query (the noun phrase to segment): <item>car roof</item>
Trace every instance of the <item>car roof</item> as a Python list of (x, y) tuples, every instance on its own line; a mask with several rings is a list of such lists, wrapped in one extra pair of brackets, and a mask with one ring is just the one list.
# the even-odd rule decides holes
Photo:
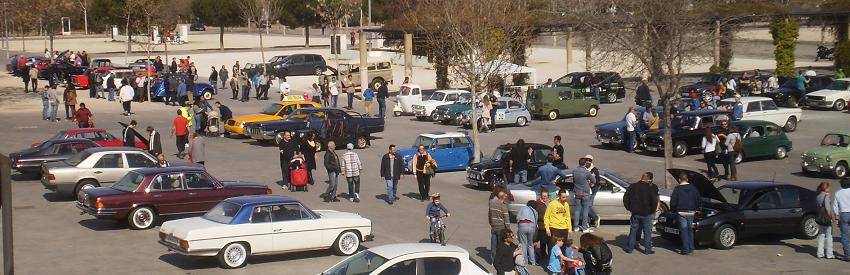
[[(763, 101), (772, 100), (772, 99), (767, 97), (753, 96), (748, 96), (746, 97), (741, 97), (740, 100), (742, 103), (746, 103), (756, 101)], [(723, 102), (732, 102), (736, 99), (732, 98), (722, 99)]]
[(106, 130), (98, 128), (79, 128), (77, 129), (71, 129), (61, 131), (64, 132), (67, 134), (87, 133), (92, 132), (106, 132)]
[[(548, 145), (536, 143), (525, 143), (526, 146), (530, 147), (535, 150), (542, 149), (548, 149), (552, 150), (554, 148), (553, 147)], [(501, 144), (503, 145), (499, 145), (497, 148), (501, 149), (505, 149), (505, 144)], [(511, 146), (515, 145), (516, 144), (511, 144)]]
[(465, 132), (445, 132), (435, 131), (437, 132), (424, 133), (419, 135), (422, 136), (431, 138), (435, 138), (456, 137), (466, 137), (469, 135)]
[(205, 167), (198, 165), (176, 165), (174, 166), (162, 167), (158, 167), (142, 168), (133, 171), (146, 175), (161, 173), (181, 172), (192, 171), (190, 172), (199, 171), (205, 171)]
[(441, 92), (449, 94), (458, 93), (469, 93), (469, 91), (457, 89), (446, 89), (444, 90), (437, 90), (433, 92), (437, 93), (435, 92)]
[(139, 148), (133, 147), (92, 147), (94, 148), (89, 148), (84, 151), (87, 152), (92, 153), (109, 152), (146, 152), (146, 151)]
[(501, 101), (520, 101), (518, 100), (517, 99), (512, 97), (502, 96), (503, 97), (498, 97), (498, 100)]
[(46, 142), (55, 143), (53, 144), (60, 143), (71, 143), (78, 142), (91, 143), (95, 143), (92, 140), (84, 138), (68, 138), (66, 139), (61, 139), (49, 140)]
[(770, 187), (779, 187), (792, 186), (796, 187), (796, 186), (788, 184), (769, 181), (761, 181), (755, 180), (757, 181), (738, 181), (729, 183), (720, 187), (725, 187), (739, 189), (753, 190), (762, 189)]
[(418, 253), (439, 252), (444, 252), (468, 254), (468, 252), (462, 248), (454, 245), (443, 245), (435, 243), (401, 243), (397, 244), (393, 244), (383, 245), (367, 249), (370, 251), (387, 259), (391, 259), (406, 255)]
[(242, 196), (229, 198), (225, 200), (225, 201), (243, 206), (250, 206), (263, 204), (274, 203), (285, 203), (300, 202), (293, 198), (285, 196), (269, 195), (250, 195), (248, 196)]
[(731, 112), (728, 111), (712, 109), (705, 109), (703, 110), (697, 110), (685, 112), (681, 112), (678, 114), (687, 115), (698, 116), (716, 114), (722, 114), (720, 113), (726, 114)]

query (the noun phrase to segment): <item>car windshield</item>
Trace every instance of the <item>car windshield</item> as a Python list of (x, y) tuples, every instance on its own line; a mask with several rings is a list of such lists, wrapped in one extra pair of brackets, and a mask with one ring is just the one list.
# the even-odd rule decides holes
[(841, 91), (847, 90), (850, 85), (850, 82), (841, 80), (836, 80), (827, 86), (825, 89), (832, 90), (843, 90)]
[(374, 271), (389, 260), (368, 250), (365, 250), (351, 256), (322, 273), (322, 275), (352, 275), (369, 274)]
[(78, 153), (73, 156), (65, 161), (65, 163), (71, 166), (76, 166), (91, 155), (91, 153), (86, 151), (85, 151)]
[(692, 116), (682, 115), (677, 115), (673, 117), (672, 121), (672, 125), (673, 129), (689, 129), (693, 127), (694, 127), (695, 123), (696, 117)]
[(242, 206), (226, 201), (222, 201), (213, 208), (206, 213), (203, 217), (208, 220), (224, 224), (229, 224), (239, 211)]
[(134, 172), (130, 172), (123, 177), (110, 188), (122, 191), (129, 192), (135, 191), (138, 187), (144, 180), (145, 176), (141, 174)]
[(272, 104), (267, 107), (261, 112), (262, 114), (271, 115), (276, 115), (283, 107), (283, 105), (279, 104)]
[(399, 95), (404, 96), (410, 95), (412, 88), (408, 86), (402, 86), (399, 92)]
[(446, 95), (446, 93), (442, 92), (435, 92), (430, 96), (429, 100), (438, 101), (443, 101)]
[(823, 139), (821, 143), (821, 146), (826, 146), (847, 147), (849, 143), (850, 145), (850, 136), (835, 134), (827, 134)]
[(748, 191), (748, 190), (739, 189), (735, 188), (727, 187), (723, 186), (723, 187), (718, 188), (718, 190), (722, 196), (723, 196), (727, 203), (737, 206), (741, 201), (741, 200)]
[(433, 142), (433, 138), (428, 137), (424, 136), (419, 136), (413, 146), (414, 148), (418, 148), (418, 146), (425, 146), (426, 148), (430, 146)]

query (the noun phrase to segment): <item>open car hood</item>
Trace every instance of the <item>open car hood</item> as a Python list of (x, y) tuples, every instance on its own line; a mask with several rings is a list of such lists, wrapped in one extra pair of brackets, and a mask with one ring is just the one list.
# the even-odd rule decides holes
[(719, 191), (708, 178), (706, 178), (703, 174), (689, 170), (681, 169), (668, 169), (668, 173), (672, 176), (678, 181), (679, 175), (683, 173), (687, 175), (689, 184), (693, 185), (697, 188), (701, 195), (701, 196), (717, 200), (726, 203), (728, 203)]

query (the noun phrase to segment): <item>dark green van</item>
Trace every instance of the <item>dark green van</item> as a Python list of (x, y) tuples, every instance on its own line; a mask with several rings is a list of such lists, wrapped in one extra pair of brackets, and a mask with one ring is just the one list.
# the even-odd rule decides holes
[(563, 116), (585, 116), (595, 117), (598, 113), (600, 102), (592, 97), (586, 96), (579, 90), (566, 87), (552, 87), (546, 88), (532, 89), (528, 91), (527, 101), (526, 105), (533, 117), (544, 117), (553, 120)]

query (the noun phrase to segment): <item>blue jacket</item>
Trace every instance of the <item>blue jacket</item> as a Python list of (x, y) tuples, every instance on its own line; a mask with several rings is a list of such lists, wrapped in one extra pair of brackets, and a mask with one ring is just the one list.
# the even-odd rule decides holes
[(178, 96), (182, 97), (183, 96), (187, 96), (187, 86), (185, 82), (180, 82), (177, 89), (178, 93)]
[(743, 115), (743, 104), (742, 102), (738, 102), (734, 105), (733, 112), (733, 120), (737, 120), (735, 121), (742, 119)]
[(431, 202), (426, 206), (426, 210), (425, 212), (428, 217), (440, 217), (441, 215), (441, 211), (444, 213), (448, 214), (449, 213), (446, 207), (441, 203), (438, 205)]
[(591, 172), (586, 169), (582, 167), (578, 167), (573, 170), (574, 191), (578, 192), (582, 192), (587, 193), (589, 196), (592, 192), (590, 187), (591, 183), (596, 184), (596, 179)]
[(536, 210), (532, 207), (528, 206), (524, 206), (519, 209), (517, 215), (516, 213), (516, 218), (517, 222), (524, 220), (528, 220), (532, 222), (533, 225), (536, 225), (538, 220), (538, 214)]
[(551, 192), (557, 191), (557, 186), (550, 182), (559, 176), (559, 172), (558, 168), (554, 166), (550, 163), (547, 163), (543, 166), (539, 167), (537, 173), (536, 177), (540, 178), (540, 180), (536, 186), (531, 186), (534, 188), (541, 188)]
[(701, 201), (701, 195), (696, 187), (691, 184), (683, 184), (675, 187), (672, 193), (670, 203), (670, 207), (671, 211), (675, 212), (682, 211), (696, 211), (700, 209)]

